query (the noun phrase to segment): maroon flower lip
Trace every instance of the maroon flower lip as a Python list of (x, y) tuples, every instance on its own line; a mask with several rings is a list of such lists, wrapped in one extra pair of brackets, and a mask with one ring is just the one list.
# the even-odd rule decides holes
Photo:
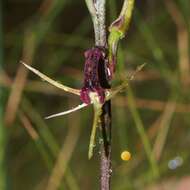
[(92, 92), (96, 92), (99, 98), (100, 103), (103, 104), (105, 100), (105, 90), (102, 86), (100, 79), (100, 70), (103, 65), (106, 76), (108, 76), (108, 69), (106, 63), (106, 54), (104, 49), (100, 47), (95, 47), (93, 48), (88, 50), (84, 52), (85, 57), (84, 76), (83, 86), (80, 92), (80, 97), (81, 101), (87, 104), (91, 104), (91, 100), (89, 94)]

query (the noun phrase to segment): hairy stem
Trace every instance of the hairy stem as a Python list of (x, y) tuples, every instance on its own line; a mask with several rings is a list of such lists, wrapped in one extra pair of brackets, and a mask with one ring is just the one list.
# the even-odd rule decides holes
[[(106, 101), (102, 108), (102, 113), (100, 119), (100, 127), (102, 134), (103, 142), (101, 139), (100, 142), (100, 156), (101, 154), (100, 163), (100, 173), (101, 171), (100, 178), (100, 189), (103, 190), (108, 190), (110, 189), (111, 171), (111, 101)], [(105, 21), (105, 0), (96, 0), (95, 3), (96, 15), (94, 24), (95, 30), (95, 43), (96, 45), (105, 47), (106, 46), (106, 42)], [(105, 84), (108, 84), (108, 81), (101, 81)], [(99, 80), (105, 80), (105, 77), (102, 76), (102, 79)], [(104, 72), (105, 71), (101, 72), (104, 73)]]
[(105, 23), (105, 4), (106, 0), (85, 0), (88, 8), (91, 15), (94, 27), (95, 39), (95, 44), (96, 46), (100, 46), (105, 47), (106, 45), (106, 40)]
[(101, 190), (110, 190), (110, 183), (112, 170), (111, 167), (111, 101), (109, 100), (110, 101), (106, 101), (104, 105), (103, 104), (101, 119), (101, 128), (104, 141), (100, 141), (101, 143), (101, 163), (100, 167), (101, 171)]
[[(101, 174), (100, 179), (100, 189), (103, 190), (108, 190), (110, 189), (111, 169), (111, 101), (106, 101), (102, 108), (102, 113), (100, 119), (100, 127), (102, 134), (103, 141), (100, 140), (100, 151), (101, 155), (100, 162), (100, 170)], [(96, 24), (97, 29), (95, 29), (96, 35), (95, 33), (96, 39), (95, 45), (106, 47), (106, 41), (105, 20), (105, 0), (96, 0), (95, 2), (97, 25)], [(102, 81), (104, 85), (105, 84), (108, 84), (108, 81)], [(106, 80), (104, 79), (106, 78), (102, 76), (102, 79), (99, 80)], [(104, 73), (104, 72), (105, 71), (101, 72)]]
[[(100, 129), (102, 133), (102, 139), (100, 136), (100, 170), (101, 174), (100, 181), (100, 189), (103, 190), (108, 190), (110, 189), (110, 185), (111, 173), (110, 174), (111, 168), (111, 101), (109, 100), (110, 101), (106, 101), (102, 108), (102, 113), (100, 117)], [(94, 27), (95, 37), (95, 44), (96, 46), (100, 46), (106, 48), (107, 44), (106, 41), (105, 20), (105, 6), (106, 0), (86, 0), (86, 3), (92, 18), (93, 23)], [(104, 81), (106, 80), (104, 76), (102, 76), (100, 80), (102, 81), (102, 84), (106, 84), (105, 89), (109, 85), (108, 81)], [(105, 74), (105, 71), (100, 72)]]

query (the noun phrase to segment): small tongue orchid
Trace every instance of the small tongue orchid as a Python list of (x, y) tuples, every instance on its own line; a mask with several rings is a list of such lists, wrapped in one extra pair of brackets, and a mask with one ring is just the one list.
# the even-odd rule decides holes
[[(117, 50), (119, 40), (124, 37), (129, 25), (131, 18), (134, 2), (134, 0), (125, 0), (120, 14), (118, 18), (113, 22), (109, 28), (110, 33), (108, 39), (108, 50), (104, 47), (96, 46), (88, 50), (84, 54), (85, 58), (83, 87), (80, 89), (76, 89), (63, 85), (52, 79), (30, 66), (21, 61), (21, 63), (34, 73), (44, 80), (56, 87), (64, 91), (80, 96), (82, 103), (74, 108), (66, 111), (48, 116), (46, 119), (68, 114), (83, 108), (93, 103), (94, 111), (94, 117), (92, 130), (90, 139), (88, 157), (91, 158), (93, 154), (93, 150), (95, 139), (96, 129), (98, 125), (100, 117), (102, 113), (102, 107), (105, 102), (109, 100), (122, 90), (128, 86), (128, 80), (132, 80), (134, 76), (144, 65), (142, 65), (126, 80), (120, 85), (115, 88), (110, 88), (109, 82), (112, 80), (115, 70)], [(93, 6), (96, 1), (93, 1), (93, 3), (89, 3), (92, 1), (86, 1), (89, 8), (93, 13), (95, 7)]]
[(83, 86), (80, 92), (80, 98), (84, 103), (89, 104), (92, 102), (90, 101), (102, 104), (105, 102), (105, 90), (100, 79), (101, 69), (102, 66), (103, 68), (105, 77), (107, 77), (109, 72), (109, 69), (106, 64), (107, 61), (106, 58), (105, 50), (103, 48), (99, 47), (94, 47), (94, 48), (87, 50), (84, 55), (85, 55), (85, 60), (86, 58), (84, 69), (84, 81)]
[(99, 48), (95, 47), (85, 52), (86, 62), (85, 60), (84, 78), (84, 82), (83, 86), (81, 90), (72, 88), (62, 84), (50, 78), (34, 68), (21, 61), (22, 64), (31, 71), (37, 75), (43, 80), (60, 89), (69, 93), (71, 93), (80, 96), (80, 98), (83, 103), (77, 106), (66, 111), (51, 115), (46, 117), (45, 119), (48, 119), (68, 114), (83, 108), (91, 104), (93, 104), (94, 110), (94, 117), (91, 135), (90, 139), (88, 157), (91, 158), (93, 154), (93, 149), (95, 145), (95, 141), (96, 129), (98, 125), (99, 119), (101, 115), (102, 111), (102, 107), (105, 102), (105, 101), (109, 100), (115, 96), (118, 93), (124, 89), (128, 86), (128, 80), (132, 80), (137, 72), (138, 72), (145, 66), (143, 65), (142, 65), (136, 69), (136, 71), (127, 79), (120, 85), (112, 89), (107, 89), (102, 87), (101, 83), (98, 76), (99, 74), (98, 69), (99, 71), (100, 64), (103, 60), (105, 64), (104, 66), (107, 73), (108, 75), (109, 73), (109, 68), (107, 68), (105, 59), (103, 52)]

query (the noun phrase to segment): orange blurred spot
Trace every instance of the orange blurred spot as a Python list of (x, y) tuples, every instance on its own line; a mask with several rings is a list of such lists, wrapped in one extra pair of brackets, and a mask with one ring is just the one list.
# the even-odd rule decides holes
[(123, 151), (121, 154), (121, 159), (125, 161), (126, 161), (130, 160), (131, 156), (131, 153), (128, 151)]

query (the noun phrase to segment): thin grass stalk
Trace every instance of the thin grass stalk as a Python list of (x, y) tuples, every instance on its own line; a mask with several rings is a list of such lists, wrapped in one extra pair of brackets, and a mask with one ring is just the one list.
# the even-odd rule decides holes
[[(69, 121), (69, 129), (66, 137), (59, 153), (57, 157), (51, 174), (48, 181), (47, 185), (46, 190), (55, 190), (59, 189), (60, 186), (64, 175), (68, 167), (69, 162), (72, 156), (73, 151), (77, 144), (78, 139), (80, 134), (80, 122), (79, 117), (75, 116), (75, 117), (74, 121), (71, 115)], [(69, 185), (74, 185), (74, 188), (78, 187), (75, 185), (77, 184), (71, 184)]]
[[(37, 49), (41, 42), (42, 42), (43, 38), (53, 23), (53, 22), (56, 17), (64, 7), (67, 1), (63, 0), (57, 0), (53, 1), (50, 3), (48, 3), (48, 0), (44, 0), (41, 5), (38, 12), (40, 16), (37, 21), (33, 20), (31, 24), (26, 27), (24, 39), (22, 60), (23, 61), (29, 65), (32, 65), (33, 60)], [(16, 114), (20, 101), (25, 84), (28, 73), (28, 70), (27, 70), (20, 64), (18, 68), (16, 76), (8, 99), (6, 108), (5, 113), (5, 118), (6, 126), (11, 126), (14, 121)], [(45, 4), (49, 5), (45, 9)]]
[(187, 87), (187, 86), (189, 83), (189, 75), (190, 69), (189, 62), (190, 64), (189, 51), (189, 39), (188, 28), (184, 19), (182, 13), (176, 4), (176, 3), (170, 0), (169, 0), (164, 1), (164, 2), (166, 6), (167, 10), (176, 26), (177, 36), (177, 40), (179, 65), (180, 77), (183, 87)]
[[(49, 170), (53, 168), (53, 160), (51, 160), (52, 156), (54, 157), (52, 158), (56, 158), (59, 152), (60, 148), (60, 147), (56, 141), (56, 140), (53, 135), (44, 121), (38, 113), (32, 106), (28, 100), (24, 98), (23, 99), (21, 103), (21, 106), (25, 113), (31, 113), (28, 116), (33, 123), (35, 123), (36, 127), (38, 128), (39, 134), (40, 137), (32, 140), (35, 140), (35, 143), (43, 158), (46, 162), (47, 166)], [(76, 182), (75, 183), (74, 177), (69, 166), (67, 165), (66, 169), (64, 166), (62, 169), (63, 173), (62, 174), (62, 181), (63, 179), (63, 174), (65, 174), (65, 180), (70, 188), (71, 189), (76, 190), (74, 189), (79, 189)], [(48, 154), (48, 149), (45, 149), (44, 145), (44, 141), (46, 143), (48, 148), (49, 148), (50, 154)], [(62, 185), (64, 184), (59, 184), (59, 188), (63, 190)], [(62, 146), (64, 149), (65, 151), (65, 142), (63, 146)], [(79, 135), (80, 132), (76, 133)], [(71, 178), (73, 182), (71, 183)], [(77, 141), (77, 137), (76, 135), (76, 139)]]
[[(19, 118), (23, 126), (26, 130), (29, 135), (33, 141), (36, 147), (45, 163), (49, 173), (51, 171), (53, 167), (53, 159), (49, 153), (49, 152), (45, 145), (44, 144), (42, 139), (34, 129), (30, 121), (23, 112), (20, 111), (19, 114)], [(65, 180), (68, 185), (68, 187), (72, 190), (79, 190), (78, 184), (77, 184), (75, 179), (70, 168), (67, 168), (67, 170), (65, 176)], [(61, 184), (60, 189), (61, 190), (65, 189), (63, 184)], [(50, 149), (51, 154), (53, 154), (52, 150)], [(56, 155), (53, 156), (56, 157)]]
[[(5, 160), (6, 140), (6, 134), (4, 125), (3, 120), (4, 101), (4, 100), (2, 96), (2, 89), (0, 85), (0, 189), (6, 190), (7, 188), (6, 177)], [(2, 0), (0, 3), (0, 73), (2, 68), (3, 62), (3, 39), (2, 22)]]
[(157, 135), (154, 145), (153, 149), (153, 153), (155, 156), (155, 158), (158, 162), (160, 159), (166, 142), (170, 127), (171, 127), (171, 123), (174, 116), (175, 111), (176, 107), (176, 101), (169, 101), (167, 104), (160, 122), (160, 128)]
[(156, 179), (159, 175), (159, 171), (157, 163), (155, 158), (152, 152), (151, 145), (148, 138), (144, 128), (143, 123), (136, 108), (135, 102), (132, 91), (129, 85), (128, 90), (128, 96), (129, 108), (133, 118), (136, 125), (137, 131), (138, 132), (143, 144), (145, 152), (150, 164), (152, 171), (153, 177)]

